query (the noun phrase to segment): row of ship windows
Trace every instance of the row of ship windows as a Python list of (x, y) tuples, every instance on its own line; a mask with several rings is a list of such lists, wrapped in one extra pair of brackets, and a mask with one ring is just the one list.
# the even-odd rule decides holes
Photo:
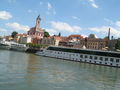
[[(94, 56), (89, 56), (89, 59), (93, 59), (97, 60), (99, 58), (99, 60), (103, 61), (103, 59), (103, 57), (99, 57), (96, 56), (92, 57)], [(87, 55), (83, 56), (85, 55), (80, 55), (80, 58), (88, 58), (88, 56)], [(54, 53), (61, 54), (65, 54), (67, 53), (59, 52), (55, 52)], [(114, 58), (110, 58), (111, 63), (112, 62), (114, 62)], [(107, 61), (109, 60), (109, 58), (105, 58), (104, 60)], [(118, 59), (116, 59), (116, 62), (120, 62), (120, 60)], [(78, 56), (78, 54), (72, 54), (74, 57), (75, 55)]]
[[(97, 63), (95, 60), (94, 63), (101, 64), (103, 63), (101, 62)], [(109, 64), (105, 62), (104, 64), (107, 65)], [(110, 63), (111, 67), (113, 64), (114, 63)], [(119, 64), (116, 64), (116, 66), (119, 66)], [(88, 61), (91, 63), (93, 61)], [(82, 59), (79, 60), (82, 61)], [(84, 61), (87, 62), (87, 60)]]
[[(97, 60), (99, 57), (99, 60), (103, 61), (103, 58), (106, 62), (107, 60), (108, 62), (109, 58), (106, 58), (94, 56), (95, 57), (91, 56), (90, 55), (89, 59), (93, 59)], [(110, 58), (111, 63), (112, 62), (114, 62), (114, 58)], [(119, 62), (120, 60), (118, 59), (116, 59), (116, 62)], [(86, 56), (85, 54), (85, 58), (88, 58), (87, 54)], [(81, 58), (83, 58), (83, 55), (80, 55)]]

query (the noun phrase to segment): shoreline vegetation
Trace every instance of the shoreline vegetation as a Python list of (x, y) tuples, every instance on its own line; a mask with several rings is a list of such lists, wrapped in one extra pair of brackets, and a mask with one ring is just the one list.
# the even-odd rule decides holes
[(48, 47), (48, 45), (40, 44), (27, 43), (27, 44), (25, 45), (29, 47), (27, 51), (25, 52), (31, 53), (35, 53), (41, 49)]

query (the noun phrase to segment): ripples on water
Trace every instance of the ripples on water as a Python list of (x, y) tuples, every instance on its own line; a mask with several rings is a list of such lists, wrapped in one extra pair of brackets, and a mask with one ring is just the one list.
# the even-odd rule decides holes
[(38, 56), (31, 54), (24, 53), (11, 51), (0, 50), (0, 90), (120, 90), (120, 68), (116, 68), (110, 67), (87, 64), (76, 62), (67, 61), (45, 57)]

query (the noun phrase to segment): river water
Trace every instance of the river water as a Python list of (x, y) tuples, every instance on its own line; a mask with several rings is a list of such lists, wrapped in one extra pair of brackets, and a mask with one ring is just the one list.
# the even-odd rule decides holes
[(56, 59), (45, 57), (37, 56), (33, 54), (31, 54), (19, 52), (12, 51), (0, 50), (0, 90), (120, 90), (120, 68), (116, 68), (103, 66), (88, 64), (81, 63), (77, 62), (66, 61), (64, 60)]

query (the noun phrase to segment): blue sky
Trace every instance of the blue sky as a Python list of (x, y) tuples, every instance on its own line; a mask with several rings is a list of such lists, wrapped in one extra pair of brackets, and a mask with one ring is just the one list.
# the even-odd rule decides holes
[(41, 28), (43, 28), (47, 30), (51, 35), (54, 34), (58, 34), (60, 31), (62, 35), (65, 36), (73, 34), (78, 34), (82, 35), (87, 36), (92, 33), (92, 34), (96, 34), (96, 36), (102, 38), (106, 36), (108, 31), (109, 27), (111, 28), (111, 35), (115, 37), (116, 38), (120, 37), (120, 15), (119, 11), (120, 7), (120, 0), (1, 0), (0, 5), (0, 35), (7, 35), (11, 33), (13, 31), (17, 31), (20, 33), (26, 33), (29, 29), (30, 28), (35, 26), (35, 21), (37, 16), (40, 14), (42, 20), (41, 23)]

